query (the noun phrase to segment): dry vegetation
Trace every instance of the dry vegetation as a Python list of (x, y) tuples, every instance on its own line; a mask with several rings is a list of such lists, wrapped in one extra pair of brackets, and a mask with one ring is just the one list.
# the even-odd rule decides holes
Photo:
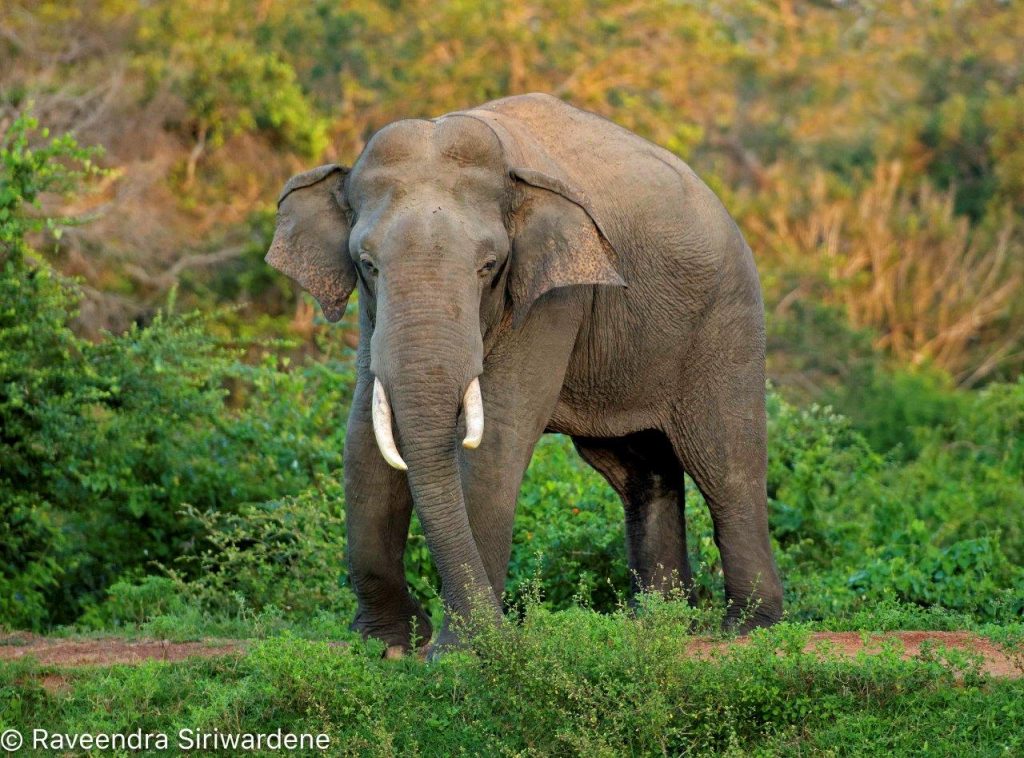
[[(894, 161), (878, 165), (859, 194), (837, 198), (829, 192), (827, 175), (817, 171), (806, 186), (796, 187), (771, 177), (772, 189), (782, 203), (764, 215), (747, 218), (747, 232), (761, 242), (760, 250), (784, 266), (796, 269), (810, 265), (833, 285), (825, 300), (841, 303), (854, 325), (871, 328), (877, 335), (874, 345), (907, 365), (933, 364), (952, 374), (958, 384), (971, 387), (1005, 366), (1019, 364), (1024, 343), (1024, 322), (1017, 318), (1024, 267), (1017, 217), (1007, 211), (991, 219), (995, 228), (974, 228), (966, 216), (955, 214), (955, 190), (938, 191), (926, 180), (909, 189), (903, 181), (903, 163)], [(793, 298), (812, 294), (806, 282), (782, 296), (776, 310), (783, 313)], [(796, 204), (810, 209), (795, 218), (785, 212)]]
[(514, 92), (545, 90), (610, 117), (678, 153), (711, 182), (737, 216), (759, 258), (773, 311), (783, 316), (794, 297), (840, 306), (853, 324), (874, 330), (876, 346), (904, 362), (939, 366), (964, 386), (1015, 374), (1024, 363), (1024, 307), (1021, 296), (1024, 129), (1024, 16), (1018, 4), (994, 2), (778, 2), (693, 0), (685, 3), (533, 2), (274, 2), (199, 0), (187, 4), (89, 0), (72, 3), (3, 1), (0, 41), (0, 127), (28, 108), (53, 130), (105, 148), (110, 173), (72, 209), (94, 219), (64, 236), (56, 257), (62, 269), (86, 280), (81, 326), (90, 334), (147, 320), (173, 284), (185, 280), (185, 294), (199, 305), (236, 300), (252, 303), (247, 314), (281, 316), (281, 329), (310, 333), (313, 313), (286, 285), (252, 273), (277, 187), (292, 171), (326, 160), (352, 161), (370, 133), (394, 118), (436, 114)]

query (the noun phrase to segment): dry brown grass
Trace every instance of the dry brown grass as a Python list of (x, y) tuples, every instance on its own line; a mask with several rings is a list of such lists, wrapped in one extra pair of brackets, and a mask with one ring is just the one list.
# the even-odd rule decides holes
[[(1024, 360), (1024, 303), (1020, 294), (1024, 275), (1024, 245), (1009, 213), (995, 229), (971, 228), (969, 220), (954, 213), (954, 190), (939, 191), (925, 182), (907, 188), (900, 162), (879, 164), (866, 188), (854, 197), (843, 196), (829, 187), (825, 174), (815, 174), (806, 186), (791, 183), (792, 173), (775, 166), (770, 170), (767, 191), (774, 198), (767, 214), (752, 213), (744, 222), (754, 247), (785, 267), (826, 275), (832, 286), (829, 297), (844, 306), (854, 324), (876, 329), (878, 347), (889, 350), (897, 359), (913, 364), (930, 363), (945, 369), (963, 386), (971, 386), (998, 370), (1019, 366)], [(798, 290), (781, 299), (783, 306), (802, 292)]]
[(66, 230), (58, 243), (49, 238), (37, 240), (38, 247), (54, 257), (62, 272), (81, 278), (84, 297), (76, 326), (89, 337), (99, 337), (103, 329), (119, 333), (160, 307), (183, 270), (200, 267), (210, 270), (234, 257), (250, 237), (246, 222), (251, 212), (271, 205), (282, 182), (302, 166), (257, 135), (238, 134), (191, 166), (194, 182), (186, 181), (196, 139), (175, 126), (186, 120), (186, 105), (166, 87), (149, 92), (131, 56), (132, 24), (120, 17), (99, 24), (102, 3), (90, 2), (36, 13), (30, 3), (3, 3), (0, 15), (9, 14), (0, 23), (0, 92), (26, 88), (28, 100), (0, 98), (0, 136), (19, 113), (29, 111), (54, 134), (71, 133), (83, 145), (101, 145), (104, 154), (97, 161), (111, 173), (72, 198), (46, 197), (45, 211), (89, 220)]

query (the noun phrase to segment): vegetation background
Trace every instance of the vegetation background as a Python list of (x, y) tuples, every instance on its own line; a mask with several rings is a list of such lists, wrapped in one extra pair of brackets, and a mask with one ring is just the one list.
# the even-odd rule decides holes
[[(244, 665), (196, 664), (83, 682), (66, 705), (25, 683), (24, 668), (5, 669), (0, 688), (5, 721), (50, 716), (94, 728), (95, 697), (137, 719), (180, 718), (215, 725), (271, 722), (333, 728), (372, 752), (479, 750), (500, 743), (507, 752), (843, 751), (845, 729), (860, 729), (883, 752), (934, 741), (938, 755), (964, 746), (1021, 749), (1020, 734), (978, 719), (996, 709), (1003, 725), (1024, 720), (1019, 693), (984, 680), (949, 695), (949, 668), (888, 662), (824, 668), (799, 655), (799, 636), (811, 628), (972, 628), (1006, 640), (1021, 635), (1024, 587), (1024, 4), (991, 0), (798, 0), (502, 1), (350, 0), (0, 2), (0, 627), (64, 634), (86, 632), (272, 638)], [(300, 639), (345, 639), (354, 601), (346, 585), (341, 446), (351, 383), (355, 319), (327, 326), (310, 299), (261, 261), (272, 232), (275, 194), (289, 175), (323, 162), (351, 163), (373, 131), (396, 118), (437, 115), (501, 96), (543, 90), (610, 118), (680, 155), (719, 193), (754, 249), (767, 301), (770, 344), (770, 508), (790, 623), (756, 651), (709, 668), (663, 669), (622, 652), (642, 636), (652, 658), (715, 614), (722, 577), (707, 513), (692, 487), (686, 515), (702, 610), (655, 605), (639, 618), (622, 607), (627, 581), (620, 504), (561, 438), (544, 439), (526, 479), (516, 529), (510, 599), (525, 621), (515, 638), (482, 642), (481, 664), (460, 659), (432, 670), (407, 661), (400, 680), (363, 648), (341, 659)], [(415, 524), (407, 560), (409, 582), (437, 614), (436, 575)], [(496, 686), (528, 692), (497, 715), (475, 701)], [(580, 636), (606, 640), (610, 657), (577, 658)], [(208, 686), (227, 699), (203, 712), (198, 699)], [(447, 742), (430, 741), (456, 722), (465, 729)], [(349, 677), (351, 692), (328, 694), (336, 677)], [(433, 716), (442, 689), (457, 706)]]

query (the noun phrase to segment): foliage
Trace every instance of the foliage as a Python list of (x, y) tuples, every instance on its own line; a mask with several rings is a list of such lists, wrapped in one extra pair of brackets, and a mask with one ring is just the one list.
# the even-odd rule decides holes
[(605, 481), (582, 461), (565, 438), (547, 437), (540, 441), (524, 480), (515, 521), (509, 588), (515, 596), (533, 584), (539, 582), (546, 602), (552, 607), (564, 608), (579, 600), (599, 610), (612, 610), (622, 601), (629, 579), (625, 558), (624, 520), (621, 502)]
[(184, 608), (178, 584), (170, 577), (147, 575), (133, 581), (124, 577), (108, 586), (103, 604), (90, 606), (78, 621), (84, 628), (115, 629), (140, 625), (154, 617), (180, 614)]
[(196, 315), (159, 315), (149, 324), (94, 344), (74, 335), (69, 323), (80, 295), (30, 250), (25, 234), (58, 222), (26, 217), (24, 208), (44, 190), (57, 188), (74, 176), (60, 173), (54, 157), (81, 157), (71, 141), (51, 142), (45, 160), (36, 160), (26, 145), (30, 123), (19, 121), (3, 151), (6, 241), (0, 289), (4, 306), (0, 326), (0, 416), (3, 422), (3, 484), (0, 502), (9, 539), (5, 540), (0, 605), (9, 624), (38, 627), (57, 621), (70, 621), (122, 575), (148, 570), (152, 561), (170, 561), (201, 546), (203, 526), (182, 516), (183, 504), (230, 514), (249, 502), (295, 493), (340, 464), (341, 429), (337, 408), (348, 396), (351, 375), (328, 362), (290, 371), (272, 355), (256, 366), (242, 364), (239, 351), (210, 330), (207, 319)]
[[(687, 159), (733, 211), (756, 254), (772, 308), (801, 299), (832, 305), (857, 326), (870, 328), (874, 345), (904, 361), (931, 363), (965, 386), (1013, 378), (1024, 365), (1021, 247), (1024, 88), (1020, 53), (1024, 6), (1008, 2), (936, 0), (924, 12), (913, 3), (714, 0), (620, 4), (603, 0), (500, 2), (355, 0), (351, 2), (200, 0), (191, 3), (84, 0), (77, 3), (15, 0), (0, 52), (13, 63), (0, 74), (0, 117), (35, 97), (57, 131), (73, 130), (108, 147), (108, 164), (124, 169), (106, 198), (118, 219), (64, 241), (68, 268), (84, 254), (91, 286), (119, 292), (83, 320), (124, 328), (126, 321), (109, 314), (153, 306), (153, 271), (248, 237), (253, 214), (266, 214), (286, 176), (316, 161), (352, 162), (371, 132), (400, 117), (430, 117), (496, 97), (534, 90), (547, 91), (614, 120)], [(257, 279), (227, 287), (205, 287), (205, 278), (226, 278), (222, 268), (190, 267), (182, 298), (206, 308), (224, 300), (252, 302), (270, 332), (313, 330), (312, 312), (289, 298), (263, 297), (267, 282)], [(775, 335), (788, 352), (813, 362), (817, 343), (782, 327)], [(808, 389), (807, 377), (797, 374), (786, 385)], [(126, 259), (150, 273), (134, 278)]]
[[(57, 511), (33, 491), (33, 483), (43, 467), (52, 465), (56, 451), (40, 435), (41, 430), (66, 414), (78, 398), (92, 394), (78, 387), (78, 374), (66, 364), (77, 357), (79, 343), (67, 325), (67, 300), (65, 283), (49, 267), (39, 264), (26, 238), (32, 232), (58, 228), (57, 220), (32, 214), (44, 193), (65, 191), (73, 187), (78, 177), (90, 171), (90, 152), (79, 148), (71, 137), (52, 139), (37, 148), (28, 142), (38, 123), (27, 117), (10, 124), (0, 143), (0, 370), (0, 560), (0, 617), (15, 625), (38, 625), (48, 616), (46, 593), (56, 587), (66, 569), (57, 556), (66, 542)], [(39, 409), (42, 400), (51, 405), (48, 413)]]
[(926, 430), (934, 429), (960, 417), (969, 398), (967, 394), (954, 391), (948, 376), (932, 369), (920, 368), (911, 370), (890, 367), (876, 369), (867, 373), (863, 382), (850, 384), (830, 391), (826, 396), (864, 437), (874, 450), (908, 461), (919, 456), (928, 439)]
[(321, 610), (351, 617), (355, 610), (351, 594), (343, 591), (345, 574), (342, 546), (344, 542), (343, 494), (340, 482), (326, 476), (317, 486), (295, 497), (245, 506), (237, 515), (215, 511), (199, 512), (192, 506), (186, 506), (186, 516), (195, 520), (206, 535), (208, 545), (194, 560), (198, 565), (187, 573), (197, 579), (178, 587), (187, 598), (207, 610), (234, 616), (275, 607), (287, 615), (308, 618)]
[(294, 68), (275, 54), (262, 51), (250, 40), (239, 39), (225, 30), (210, 35), (210, 17), (200, 8), (168, 5), (154, 7), (141, 20), (139, 38), (143, 52), (137, 63), (145, 69), (150, 88), (168, 87), (184, 100), (190, 117), (188, 126), (203, 146), (208, 142), (212, 148), (218, 147), (235, 134), (246, 132), (263, 132), (274, 137), (283, 147), (310, 158), (319, 156), (327, 146), (326, 120), (315, 112), (296, 79)]
[(39, 128), (38, 119), (23, 115), (8, 126), (0, 144), (0, 242), (3, 246), (4, 263), (20, 264), (29, 250), (25, 238), (28, 234), (46, 229), (58, 235), (61, 224), (69, 224), (71, 219), (32, 214), (31, 209), (39, 207), (41, 196), (47, 193), (66, 192), (75, 189), (83, 177), (98, 173), (92, 159), (97, 150), (80, 147), (71, 135), (51, 138), (48, 129), (41, 130), (42, 145), (31, 145), (30, 139)]
[[(936, 605), (967, 611), (980, 618), (1012, 618), (1024, 612), (1024, 573), (1016, 519), (1024, 494), (1021, 481), (1002, 460), (950, 453), (976, 439), (986, 450), (1016, 450), (1016, 429), (982, 422), (985, 412), (964, 404), (962, 413), (936, 427), (916, 428), (921, 452), (911, 461), (880, 458), (846, 420), (824, 409), (799, 410), (783, 403), (772, 412), (769, 484), (772, 530), (782, 552), (780, 563), (789, 588), (791, 616), (825, 618), (892, 597), (923, 606)], [(997, 391), (1014, 393), (1009, 386)]]
[(452, 654), (432, 664), (408, 658), (398, 662), (382, 660), (379, 642), (340, 648), (283, 634), (252, 646), (247, 655), (68, 672), (64, 691), (52, 693), (39, 686), (41, 668), (27, 661), (0, 665), (0, 689), (7, 705), (0, 717), (0, 726), (28, 731), (42, 723), (50, 732), (177, 733), (179, 729), (228, 732), (330, 734), (332, 753), (359, 755), (426, 754), (632, 754), (857, 754), (916, 755), (925, 747), (941, 756), (967, 751), (1011, 755), (1024, 747), (1017, 725), (1024, 716), (1024, 686), (1020, 680), (993, 679), (981, 674), (971, 658), (937, 649), (906, 661), (898, 644), (852, 659), (806, 649), (809, 627), (788, 624), (754, 635), (749, 643), (695, 655), (699, 640), (679, 629), (692, 621), (701, 632), (709, 620), (678, 603), (653, 602), (639, 616), (624, 610), (607, 616), (580, 609), (556, 613), (529, 604), (519, 625), (478, 637), (472, 654)]

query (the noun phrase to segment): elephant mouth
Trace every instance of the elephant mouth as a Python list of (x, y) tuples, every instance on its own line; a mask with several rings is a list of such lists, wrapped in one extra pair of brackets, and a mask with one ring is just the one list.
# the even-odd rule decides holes
[[(386, 392), (380, 379), (375, 376), (372, 398), (372, 420), (375, 437), (379, 449), (387, 464), (400, 471), (407, 471), (408, 467), (398, 450), (393, 431), (394, 415)], [(466, 422), (466, 434), (461, 444), (467, 449), (476, 449), (482, 441), (484, 426), (484, 414), (479, 377), (475, 377), (469, 384), (463, 396), (462, 405)]]

